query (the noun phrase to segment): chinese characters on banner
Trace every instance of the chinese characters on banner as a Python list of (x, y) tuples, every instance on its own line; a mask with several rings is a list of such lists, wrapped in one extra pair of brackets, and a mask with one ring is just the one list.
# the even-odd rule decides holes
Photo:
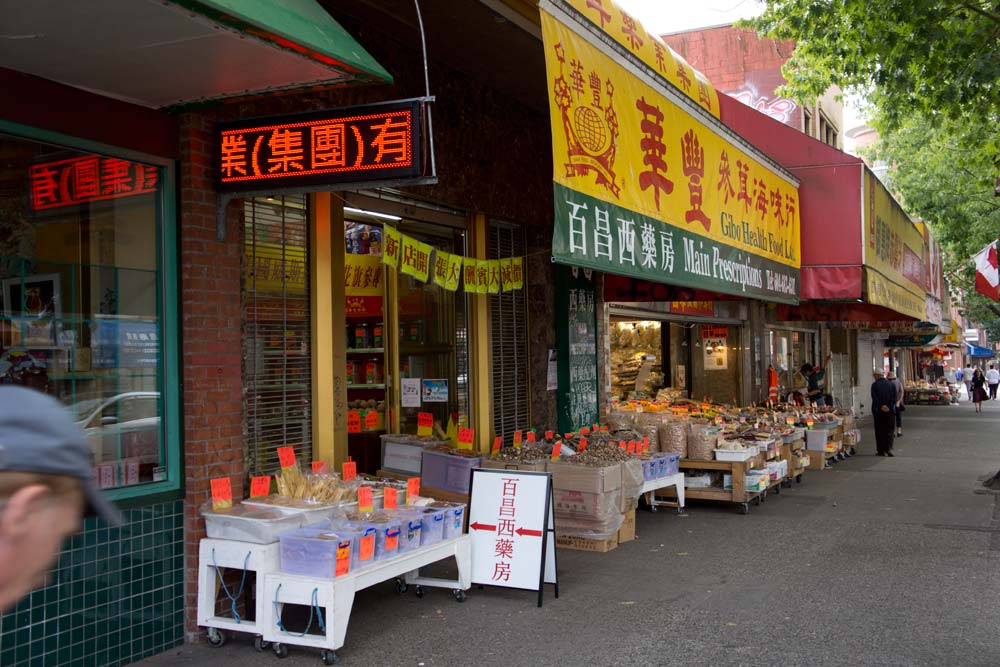
[(420, 141), (421, 113), (419, 100), (406, 100), (367, 107), (357, 107), (266, 119), (254, 119), (223, 124), (220, 129), (217, 163), (220, 191), (248, 191), (257, 189), (395, 178), (413, 178), (421, 176)]
[(345, 256), (345, 308), (348, 316), (376, 316), (382, 314), (383, 275), (382, 258), (376, 255), (361, 255), (348, 252)]
[[(543, 11), (542, 26), (550, 95), (550, 119), (553, 141), (555, 221), (552, 256), (559, 262), (637, 278), (795, 304), (799, 296), (800, 236), (798, 193), (794, 180), (762, 159), (754, 158), (719, 133), (712, 121), (671, 101), (664, 83), (647, 84), (630, 62), (613, 60), (574, 28)], [(601, 7), (609, 17), (603, 27), (628, 50), (634, 50), (627, 31), (616, 37), (614, 31), (634, 29), (609, 0), (571, 0), (570, 5), (593, 21), (599, 21)], [(642, 41), (650, 36), (634, 28)], [(579, 23), (567, 13), (569, 23)]]
[(36, 211), (85, 203), (133, 196), (156, 192), (159, 182), (159, 173), (157, 167), (115, 158), (90, 155), (71, 159), (33, 165), (30, 170), (31, 207)]
[(557, 267), (555, 300), (557, 328), (557, 374), (558, 378), (557, 401), (558, 427), (560, 432), (572, 432), (583, 426), (599, 421), (598, 383), (596, 287), (590, 276), (590, 270), (562, 267)]

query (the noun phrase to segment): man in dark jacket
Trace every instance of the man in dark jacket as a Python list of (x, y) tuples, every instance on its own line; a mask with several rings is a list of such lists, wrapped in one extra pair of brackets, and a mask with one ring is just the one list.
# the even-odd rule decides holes
[(874, 381), (871, 387), (872, 411), (874, 422), (877, 455), (893, 457), (892, 449), (895, 430), (895, 407), (897, 400), (897, 394), (895, 386), (886, 379), (882, 370), (874, 371)]

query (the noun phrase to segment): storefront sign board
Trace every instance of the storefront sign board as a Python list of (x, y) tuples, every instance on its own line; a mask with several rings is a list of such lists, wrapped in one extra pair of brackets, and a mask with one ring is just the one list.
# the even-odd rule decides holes
[(557, 407), (559, 432), (570, 432), (599, 420), (599, 407), (598, 403), (596, 291), (592, 274), (589, 270), (565, 267), (556, 267), (556, 279), (555, 302), (558, 360)]

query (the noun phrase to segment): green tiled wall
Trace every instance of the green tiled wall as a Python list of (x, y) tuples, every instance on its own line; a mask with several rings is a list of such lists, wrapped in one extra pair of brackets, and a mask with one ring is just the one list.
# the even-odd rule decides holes
[(126, 525), (114, 529), (93, 519), (87, 519), (84, 530), (67, 543), (53, 573), (50, 586), (34, 591), (13, 610), (0, 617), (0, 664), (4, 667), (112, 667), (131, 663), (181, 644), (183, 640), (184, 618), (183, 581), (183, 501), (176, 501), (126, 511)]

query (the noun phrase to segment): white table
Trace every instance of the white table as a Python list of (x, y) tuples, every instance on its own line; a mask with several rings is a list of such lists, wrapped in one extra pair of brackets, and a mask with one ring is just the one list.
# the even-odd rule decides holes
[[(205, 538), (200, 541), (198, 581), (198, 625), (208, 628), (208, 636), (210, 644), (217, 647), (224, 643), (226, 637), (219, 630), (234, 631), (261, 635), (260, 624), (266, 613), (266, 600), (263, 594), (264, 575), (279, 570), (279, 543), (261, 544), (232, 540)], [(217, 616), (217, 597), (222, 588), (219, 572), (220, 568), (243, 570), (241, 581), (245, 583), (252, 573), (257, 573), (254, 578), (255, 620), (238, 619), (232, 615)], [(228, 592), (238, 600), (248, 595), (248, 589), (239, 583), (229, 582)]]
[[(449, 588), (460, 602), (465, 600), (464, 592), (471, 587), (471, 539), (469, 535), (459, 537), (385, 560), (334, 579), (318, 578), (274, 572), (265, 575), (263, 599), (266, 612), (260, 625), (264, 641), (273, 643), (274, 653), (280, 657), (287, 655), (287, 644), (323, 649), (322, 657), (325, 664), (333, 664), (338, 659), (334, 651), (344, 646), (347, 628), (356, 592), (385, 581), (401, 577), (405, 585), (398, 585), (399, 592), (405, 592), (406, 585)], [(318, 607), (322, 611), (325, 623), (325, 634), (305, 634), (284, 631), (278, 626), (284, 603)], [(458, 580), (450, 580), (419, 577), (419, 568), (453, 556), (458, 564)], [(318, 627), (318, 622), (314, 616), (313, 627)]]
[[(652, 480), (645, 481), (641, 489), (641, 494), (645, 495), (646, 501), (653, 513), (660, 507), (672, 507), (677, 508), (678, 513), (682, 513), (685, 507), (684, 472), (679, 472), (672, 475)], [(657, 500), (655, 491), (673, 486), (677, 497), (677, 501), (665, 501)]]

